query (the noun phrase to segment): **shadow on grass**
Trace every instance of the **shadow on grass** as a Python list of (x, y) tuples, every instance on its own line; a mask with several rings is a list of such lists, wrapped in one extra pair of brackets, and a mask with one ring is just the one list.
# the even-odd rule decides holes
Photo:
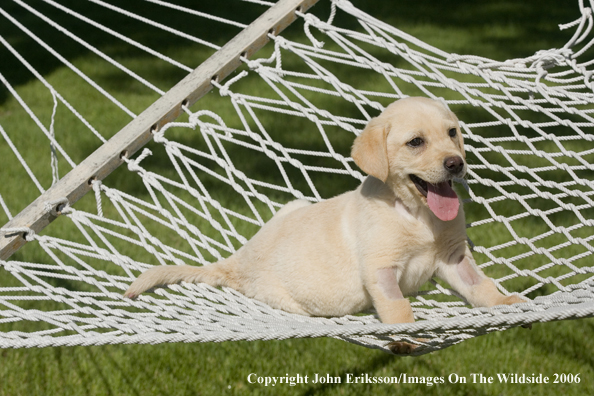
[[(459, 30), (465, 32), (464, 47), (455, 49), (439, 48), (448, 51), (452, 51), (462, 54), (472, 54), (500, 60), (531, 55), (538, 50), (561, 47), (571, 35), (571, 30), (560, 33), (557, 25), (570, 22), (581, 16), (577, 2), (560, 2), (553, 0), (531, 0), (520, 2), (512, 0), (503, 0), (484, 2), (477, 2), (470, 0), (449, 0), (436, 2), (409, 0), (394, 3), (379, 1), (353, 0), (354, 5), (396, 27), (405, 26), (435, 27), (443, 29)], [(426, 41), (433, 45), (444, 40), (439, 37), (426, 37)], [(451, 47), (457, 47), (457, 42), (451, 42)]]
[[(354, 5), (392, 25), (403, 29), (430, 26), (445, 32), (449, 29), (471, 33), (482, 32), (475, 35), (481, 42), (475, 42), (472, 36), (466, 43), (467, 47), (462, 47), (454, 40), (451, 49), (463, 53), (471, 52), (497, 59), (532, 55), (535, 51), (543, 48), (558, 47), (564, 44), (569, 34), (560, 34), (555, 24), (569, 22), (579, 16), (578, 7), (553, 0), (519, 2), (510, 0), (479, 3), (469, 0), (430, 2), (406, 1), (396, 4), (379, 0), (371, 1), (355, 0)], [(196, 44), (89, 2), (69, 0), (61, 2), (64, 6), (91, 18), (95, 21), (164, 54), (175, 54), (182, 48)], [(145, 17), (214, 43), (221, 46), (239, 32), (239, 28), (171, 10), (145, 2), (142, 7), (133, 10)], [(153, 57), (143, 51), (133, 49), (119, 40), (49, 5), (38, 3), (34, 8), (65, 28), (79, 35), (91, 44), (117, 59), (140, 59)], [(74, 42), (14, 2), (1, 7), (8, 13), (70, 61), (89, 55), (89, 50)], [(44, 76), (64, 65), (56, 57), (43, 50), (22, 32), (11, 22), (1, 16), (0, 34)], [(230, 6), (224, 2), (211, 0), (200, 2), (200, 10), (247, 24), (265, 11), (266, 7), (246, 3)], [(34, 78), (6, 48), (2, 47), (0, 51), (2, 62), (2, 72), (14, 86), (23, 85)], [(169, 70), (165, 73), (157, 71), (152, 77), (167, 81), (167, 85), (176, 82), (185, 72)], [(105, 82), (114, 89), (124, 90), (128, 89), (123, 79), (108, 75)], [(327, 19), (329, 8), (323, 1), (311, 10), (322, 19)], [(357, 22), (338, 13), (338, 22), (349, 28), (357, 27)], [(194, 0), (177, 0), (175, 4), (191, 8), (197, 8)], [(0, 104), (7, 99), (8, 93), (3, 87), (0, 91)], [(300, 29), (289, 29), (287, 36), (301, 34)], [(195, 67), (200, 63), (201, 58), (189, 62), (188, 66)], [(420, 37), (432, 44), (431, 29), (428, 37)], [(440, 37), (433, 37), (435, 46)]]
[[(180, 48), (191, 46), (199, 48), (209, 48), (92, 3), (73, 0), (59, 2), (65, 7), (81, 14), (100, 24), (165, 55), (175, 55)], [(145, 2), (139, 7), (130, 9), (146, 18), (174, 28), (217, 45), (222, 46), (242, 29), (239, 28)], [(122, 41), (50, 5), (37, 2), (34, 8), (61, 26), (117, 60), (149, 59), (153, 56)], [(81, 45), (73, 41), (26, 9), (15, 3), (1, 5), (5, 11), (60, 54), (72, 63), (78, 58), (88, 56), (91, 52)], [(46, 76), (64, 65), (59, 59), (44, 49), (7, 18), (0, 16), (0, 33), (41, 75)], [(224, 2), (208, 0), (200, 2), (200, 11), (248, 24), (267, 8), (244, 2), (241, 7), (230, 7)], [(24, 84), (35, 78), (3, 45), (0, 49), (1, 71), (14, 87)], [(171, 86), (184, 76), (186, 72), (173, 68), (167, 68), (165, 73), (161, 70), (147, 71), (153, 82), (165, 82), (167, 86)], [(118, 78), (108, 75), (99, 75), (111, 89), (126, 91), (128, 78)], [(182, 7), (196, 8), (196, 2), (191, 0), (179, 0), (174, 3)], [(182, 59), (190, 67), (196, 67), (203, 59)], [(9, 94), (3, 87), (0, 91), (0, 104), (4, 102)], [(118, 6), (123, 6), (117, 2), (112, 2)]]

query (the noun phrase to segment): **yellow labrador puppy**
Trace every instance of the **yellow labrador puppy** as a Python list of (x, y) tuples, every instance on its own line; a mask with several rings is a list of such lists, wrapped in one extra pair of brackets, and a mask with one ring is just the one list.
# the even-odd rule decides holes
[[(466, 171), (465, 154), (457, 117), (439, 101), (417, 97), (395, 101), (377, 118), (372, 119), (353, 145), (352, 156), (356, 164), (370, 176), (355, 190), (316, 204), (300, 200), (287, 204), (247, 243), (229, 258), (207, 266), (158, 266), (145, 271), (130, 287), (124, 295), (131, 298), (157, 286), (186, 282), (231, 287), (246, 295), (288, 312), (314, 316), (339, 316), (356, 313), (374, 306), (383, 323), (414, 322), (413, 312), (406, 296), (414, 293), (434, 275), (446, 281), (472, 305), (486, 307), (502, 304), (519, 303), (525, 301), (516, 295), (506, 296), (500, 293), (493, 282), (478, 268), (466, 243), (465, 220), (458, 198), (452, 187), (452, 178), (464, 176)], [(397, 353), (410, 352), (415, 346), (405, 343), (392, 343), (392, 350)]]

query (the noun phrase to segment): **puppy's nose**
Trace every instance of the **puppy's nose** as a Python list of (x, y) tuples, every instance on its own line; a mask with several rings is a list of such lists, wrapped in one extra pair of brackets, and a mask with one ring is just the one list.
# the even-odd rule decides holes
[(459, 156), (452, 156), (454, 157), (449, 157), (444, 160), (444, 167), (448, 172), (452, 174), (456, 174), (460, 173), (463, 169), (464, 165), (464, 160)]

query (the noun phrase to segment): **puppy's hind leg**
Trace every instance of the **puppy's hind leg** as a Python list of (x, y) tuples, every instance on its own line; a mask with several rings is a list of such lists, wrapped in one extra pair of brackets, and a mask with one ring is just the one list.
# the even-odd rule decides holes
[(190, 283), (206, 283), (214, 287), (223, 286), (238, 289), (237, 279), (235, 272), (235, 267), (236, 261), (233, 256), (225, 260), (205, 266), (171, 265), (154, 267), (144, 272), (133, 282), (125, 293), (123, 297), (135, 298), (142, 293), (153, 288), (166, 285), (179, 283), (183, 281)]

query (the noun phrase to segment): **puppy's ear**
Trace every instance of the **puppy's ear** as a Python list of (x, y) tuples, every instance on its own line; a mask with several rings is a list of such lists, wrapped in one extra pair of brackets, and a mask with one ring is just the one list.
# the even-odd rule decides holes
[(384, 119), (374, 118), (368, 124), (364, 130), (355, 140), (352, 148), (351, 155), (357, 165), (366, 173), (384, 182), (388, 179), (389, 169), (387, 147), (387, 136), (390, 129), (390, 124), (386, 123)]

